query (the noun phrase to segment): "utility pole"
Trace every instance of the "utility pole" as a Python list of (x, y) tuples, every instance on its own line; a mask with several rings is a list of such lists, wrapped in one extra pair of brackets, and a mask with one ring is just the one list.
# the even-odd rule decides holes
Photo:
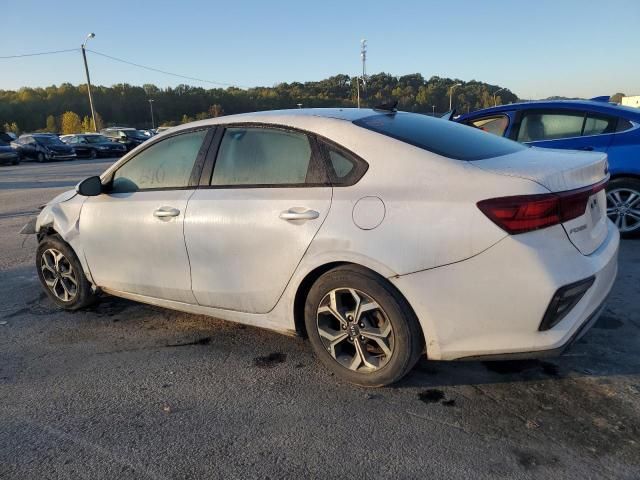
[(453, 85), (450, 90), (450, 99), (449, 110), (452, 110), (452, 100), (453, 90), (457, 87), (463, 85), (459, 83), (454, 85)]
[(90, 39), (95, 37), (95, 33), (89, 33), (84, 42), (81, 46), (82, 55), (83, 57), (85, 70), (86, 74), (88, 95), (89, 99), (90, 106), (94, 127), (94, 131), (97, 132), (98, 128), (95, 110), (92, 97), (89, 71), (87, 61), (85, 48), (87, 43)]
[(155, 129), (155, 125), (153, 108), (153, 104), (154, 100), (153, 99), (149, 99), (150, 109), (151, 115), (152, 129)]
[(362, 72), (362, 76), (357, 79), (357, 105), (360, 109), (360, 78), (362, 81), (363, 95), (366, 88), (366, 47), (367, 47), (366, 43), (366, 39), (361, 39), (361, 50)]
[(497, 102), (496, 97), (497, 93), (501, 92), (502, 91), (506, 89), (504, 88), (500, 88), (500, 89), (493, 93), (494, 105), (494, 107), (497, 106)]
[(435, 117), (435, 107), (437, 106), (433, 105), (432, 106), (432, 116)]

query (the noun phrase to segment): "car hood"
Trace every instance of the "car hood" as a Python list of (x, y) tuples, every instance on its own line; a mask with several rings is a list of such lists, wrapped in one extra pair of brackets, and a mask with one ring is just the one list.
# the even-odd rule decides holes
[(69, 200), (77, 195), (75, 188), (74, 189), (66, 191), (58, 195), (48, 202), (46, 204), (47, 206), (56, 204), (68, 201)]
[(70, 153), (74, 150), (71, 146), (65, 145), (49, 145), (45, 147), (47, 148), (47, 149), (55, 152), (66, 153)]

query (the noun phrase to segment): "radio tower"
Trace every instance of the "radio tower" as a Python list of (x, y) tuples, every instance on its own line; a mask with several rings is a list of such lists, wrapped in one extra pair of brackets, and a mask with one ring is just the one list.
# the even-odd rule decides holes
[(357, 80), (358, 86), (358, 108), (360, 108), (360, 80), (362, 81), (363, 95), (366, 88), (366, 47), (367, 49), (366, 39), (361, 39), (361, 50), (362, 72), (362, 76)]

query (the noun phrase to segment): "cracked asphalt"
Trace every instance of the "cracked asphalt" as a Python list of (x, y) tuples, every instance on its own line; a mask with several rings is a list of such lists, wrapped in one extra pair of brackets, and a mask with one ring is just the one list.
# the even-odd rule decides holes
[(622, 241), (619, 276), (603, 318), (566, 356), (541, 361), (440, 363), (423, 360), (399, 386), (372, 390), (340, 383), (317, 364), (306, 341), (206, 317), (185, 314), (107, 297), (86, 312), (66, 313), (56, 310), (40, 290), (33, 263), (35, 239), (17, 234), (38, 206), (85, 177), (103, 171), (110, 161), (78, 161), (52, 164), (26, 163), (0, 170), (0, 479), (258, 478), (640, 478), (640, 241)]

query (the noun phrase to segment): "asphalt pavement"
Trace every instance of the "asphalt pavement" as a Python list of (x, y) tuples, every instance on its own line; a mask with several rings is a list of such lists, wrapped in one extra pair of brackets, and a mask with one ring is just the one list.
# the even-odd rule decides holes
[(68, 313), (57, 310), (41, 292), (34, 266), (35, 238), (17, 234), (39, 205), (86, 177), (104, 171), (111, 161), (91, 160), (48, 164), (25, 163), (0, 169), (0, 479), (85, 478), (89, 479), (258, 478), (640, 478), (640, 241), (623, 240), (620, 256), (620, 273), (603, 317), (566, 356), (542, 361), (443, 363), (423, 360), (401, 384), (384, 389), (363, 389), (339, 382), (316, 362), (306, 341), (202, 316), (184, 314), (106, 296), (88, 311)]

